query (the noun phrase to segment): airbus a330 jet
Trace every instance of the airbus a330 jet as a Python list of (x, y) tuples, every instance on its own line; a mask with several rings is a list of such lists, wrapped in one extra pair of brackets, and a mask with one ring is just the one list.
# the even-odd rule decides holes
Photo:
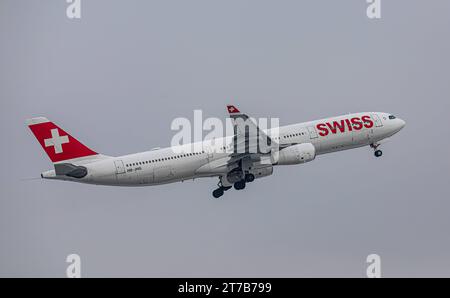
[(297, 165), (312, 161), (319, 155), (366, 146), (373, 148), (375, 157), (383, 156), (379, 146), (404, 127), (406, 122), (389, 113), (377, 112), (356, 113), (268, 129), (260, 129), (257, 124), (233, 105), (228, 105), (227, 109), (234, 127), (234, 134), (218, 140), (206, 140), (199, 143), (186, 144), (116, 157), (100, 154), (87, 147), (58, 126), (43, 116), (27, 120), (27, 124), (52, 162), (54, 169), (40, 173), (43, 179), (61, 180), (99, 185), (118, 186), (147, 186), (165, 184), (198, 178), (211, 177), (218, 177), (217, 187), (212, 193), (215, 198), (220, 198), (228, 189), (244, 190), (247, 184), (264, 177), (272, 175), (275, 166)]

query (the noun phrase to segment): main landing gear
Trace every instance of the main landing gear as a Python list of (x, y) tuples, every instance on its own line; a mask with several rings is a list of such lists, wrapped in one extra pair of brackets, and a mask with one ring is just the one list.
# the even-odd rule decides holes
[[(253, 182), (255, 180), (255, 176), (252, 174), (246, 174), (244, 178), (244, 179), (241, 180), (234, 183), (233, 185), (236, 190), (241, 190), (245, 189), (247, 183)], [(214, 198), (219, 198), (223, 195), (225, 191), (229, 190), (233, 186), (226, 186), (228, 187), (223, 186), (221, 182), (218, 183), (218, 188), (213, 191), (212, 194)]]
[(231, 187), (231, 186), (226, 187), (222, 186), (221, 182), (218, 183), (218, 188), (214, 190), (212, 194), (214, 198), (220, 198), (224, 193), (226, 191), (232, 188)]
[(245, 181), (248, 182), (253, 182), (255, 180), (255, 176), (252, 174), (246, 174), (245, 177)]
[(378, 149), (379, 145), (380, 144), (373, 144), (369, 145), (374, 149), (374, 153), (375, 157), (381, 157), (383, 153), (382, 151)]
[(234, 188), (237, 190), (241, 190), (245, 189), (246, 185), (246, 181), (244, 180), (239, 181), (234, 183)]
[(236, 190), (240, 190), (245, 189), (247, 183), (253, 182), (255, 180), (255, 176), (252, 174), (246, 174), (243, 180), (238, 181), (234, 183), (234, 187)]
[(224, 193), (224, 191), (222, 187), (218, 187), (220, 188), (214, 190), (212, 194), (214, 198), (218, 198), (222, 196)]

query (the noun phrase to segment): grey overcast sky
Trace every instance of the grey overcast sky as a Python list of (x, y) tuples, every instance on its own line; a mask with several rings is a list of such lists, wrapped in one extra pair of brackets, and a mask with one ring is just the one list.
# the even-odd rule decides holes
[[(336, 1), (210, 0), (154, 1), (82, 0), (82, 18), (70, 21), (66, 16), (67, 1), (1, 0), (0, 5), (0, 127), (1, 131), (0, 212), (0, 276), (65, 276), (67, 254), (80, 254), (82, 277), (221, 277), (365, 277), (367, 255), (374, 253), (381, 255), (383, 277), (450, 276), (449, 114), (450, 86), (450, 1), (382, 0), (382, 19), (368, 20), (365, 0)], [(51, 168), (50, 162), (23, 122), (30, 116), (46, 116), (98, 152), (114, 156), (168, 146), (173, 135), (169, 125), (175, 117), (193, 118), (193, 109), (202, 109), (205, 117), (226, 117), (225, 104), (232, 102), (254, 117), (279, 117), (282, 125), (359, 111), (382, 111), (392, 113), (407, 121), (406, 127), (383, 147), (384, 156), (376, 160), (370, 147), (321, 156), (306, 165), (276, 168), (273, 176), (254, 182), (243, 191), (230, 191), (220, 200), (212, 199), (211, 193), (217, 182), (215, 178), (144, 188), (116, 188), (50, 181), (28, 180)]]

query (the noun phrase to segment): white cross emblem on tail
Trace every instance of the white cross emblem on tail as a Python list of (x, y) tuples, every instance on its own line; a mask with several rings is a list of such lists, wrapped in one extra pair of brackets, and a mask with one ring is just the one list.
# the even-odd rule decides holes
[(65, 136), (60, 136), (59, 133), (58, 129), (52, 129), (51, 132), (52, 138), (43, 140), (45, 141), (45, 147), (53, 146), (55, 151), (55, 154), (63, 153), (62, 144), (69, 143), (69, 139), (67, 135)]

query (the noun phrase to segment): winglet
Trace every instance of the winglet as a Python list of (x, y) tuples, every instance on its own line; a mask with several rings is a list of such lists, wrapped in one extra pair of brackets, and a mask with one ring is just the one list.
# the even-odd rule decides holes
[(233, 105), (227, 105), (227, 109), (229, 114), (233, 114), (240, 113), (240, 111)]

